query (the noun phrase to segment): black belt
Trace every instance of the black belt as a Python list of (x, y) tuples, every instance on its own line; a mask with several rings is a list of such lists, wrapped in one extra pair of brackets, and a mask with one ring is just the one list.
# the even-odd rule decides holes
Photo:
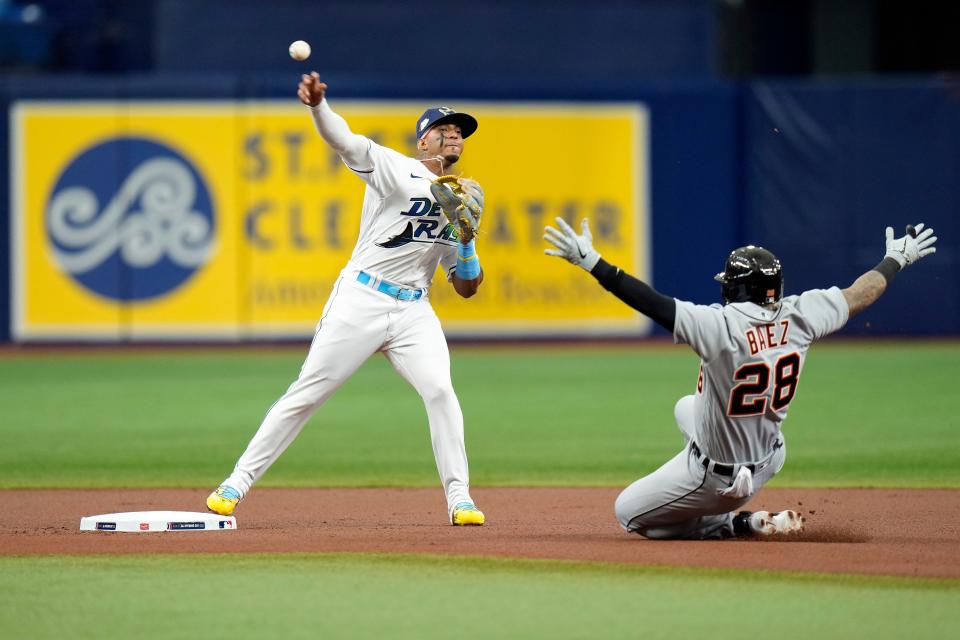
[[(705, 468), (709, 469), (711, 464), (713, 472), (720, 475), (733, 477), (736, 465), (725, 464), (712, 461), (702, 453), (697, 444), (691, 441), (691, 450)], [(754, 474), (757, 470), (765, 467), (766, 463), (755, 465), (751, 463), (738, 465), (747, 469)], [(774, 446), (773, 451), (768, 458), (772, 457), (773, 453), (782, 446), (783, 442), (779, 438)]]

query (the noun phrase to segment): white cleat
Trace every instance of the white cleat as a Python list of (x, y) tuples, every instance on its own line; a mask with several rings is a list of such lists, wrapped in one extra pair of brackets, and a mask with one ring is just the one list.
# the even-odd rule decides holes
[(748, 524), (751, 531), (754, 535), (762, 537), (795, 533), (803, 531), (804, 519), (796, 511), (786, 510), (771, 514), (766, 511), (753, 512), (749, 517)]

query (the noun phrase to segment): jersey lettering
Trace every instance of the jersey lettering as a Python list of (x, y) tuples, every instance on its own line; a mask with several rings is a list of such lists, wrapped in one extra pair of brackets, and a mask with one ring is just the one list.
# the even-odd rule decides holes
[(749, 350), (751, 355), (755, 355), (761, 351), (767, 349), (787, 345), (788, 339), (789, 321), (784, 320), (779, 323), (779, 329), (776, 324), (770, 323), (763, 324), (746, 329), (745, 336)]
[(458, 240), (458, 236), (455, 229), (452, 225), (448, 223), (441, 231), (437, 238), (437, 239), (442, 240)]
[(776, 412), (784, 409), (792, 400), (796, 392), (799, 377), (800, 363), (799, 353), (794, 352), (779, 358), (775, 366), (775, 382), (771, 406)]
[[(762, 361), (741, 366), (734, 374), (734, 380), (742, 382), (732, 389), (729, 397), (727, 415), (733, 417), (740, 417), (758, 415), (765, 411), (767, 404), (767, 392), (770, 380), (770, 366)], [(771, 409), (779, 412), (787, 407), (795, 395), (799, 379), (800, 367), (800, 356), (796, 351), (780, 357), (774, 365), (774, 378), (770, 401)], [(751, 400), (747, 401), (749, 396), (756, 396)]]
[(435, 220), (421, 220), (418, 225), (413, 235), (414, 238), (420, 237), (424, 235), (430, 239), (436, 239), (436, 236), (431, 233), (431, 232), (436, 230), (439, 225), (439, 221)]
[[(765, 409), (767, 401), (765, 396), (760, 395), (765, 393), (769, 384), (770, 371), (766, 363), (761, 362), (744, 365), (734, 373), (734, 380), (743, 381), (732, 389), (728, 403), (728, 409), (727, 414), (732, 417), (739, 417), (762, 414)], [(748, 401), (748, 396), (759, 396), (752, 399)]]
[(766, 340), (767, 345), (771, 347), (775, 346), (778, 344), (773, 331), (774, 324), (766, 324), (761, 327), (765, 334)]
[(440, 211), (440, 206), (428, 198), (412, 197), (410, 200), (410, 210), (400, 212), (401, 215), (418, 217), (425, 216), (438, 216)]
[(745, 332), (745, 334), (748, 344), (750, 354), (754, 355), (759, 352), (759, 348), (756, 337), (752, 329)]

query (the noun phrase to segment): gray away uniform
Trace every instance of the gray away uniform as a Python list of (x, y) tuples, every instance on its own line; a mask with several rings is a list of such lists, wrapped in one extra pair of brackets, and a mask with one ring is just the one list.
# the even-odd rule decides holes
[(839, 287), (811, 291), (785, 298), (772, 310), (750, 302), (704, 306), (676, 300), (675, 343), (688, 343), (701, 358), (696, 394), (679, 399), (674, 414), (686, 442), (682, 451), (658, 469), (627, 487), (619, 496), (615, 506), (617, 518), (626, 530), (659, 539), (708, 539), (733, 537), (733, 514), (782, 468), (787, 452), (780, 428), (797, 388), (805, 356), (812, 342), (841, 328), (848, 320), (848, 306)]

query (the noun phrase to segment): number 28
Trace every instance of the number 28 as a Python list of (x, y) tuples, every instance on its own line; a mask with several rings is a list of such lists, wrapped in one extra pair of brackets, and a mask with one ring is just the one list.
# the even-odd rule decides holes
[[(732, 389), (729, 399), (727, 415), (734, 417), (739, 417), (763, 414), (766, 409), (768, 399), (767, 392), (770, 382), (771, 367), (766, 363), (758, 362), (741, 366), (734, 374), (734, 380), (742, 381)], [(770, 405), (774, 411), (779, 411), (787, 407), (795, 395), (800, 371), (800, 355), (794, 352), (779, 358), (774, 366), (774, 381)]]

